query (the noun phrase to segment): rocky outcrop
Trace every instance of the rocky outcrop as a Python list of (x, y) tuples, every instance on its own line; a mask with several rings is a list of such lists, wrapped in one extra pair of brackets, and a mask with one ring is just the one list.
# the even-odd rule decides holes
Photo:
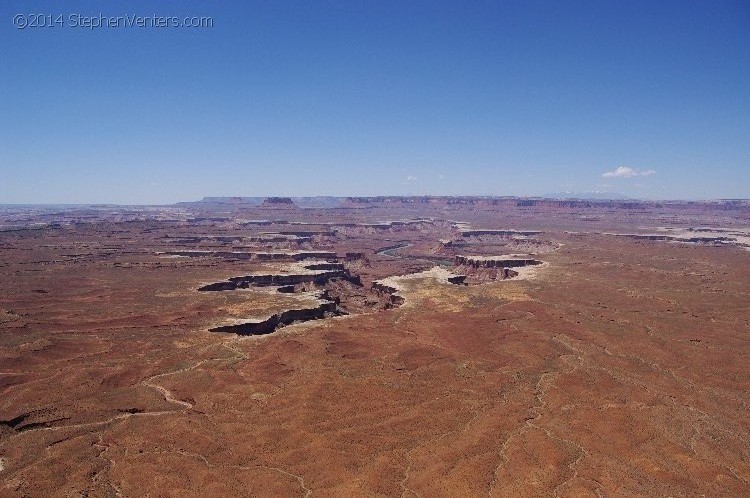
[(642, 234), (611, 234), (616, 236), (621, 237), (631, 238), (639, 240), (667, 241), (672, 239), (671, 237), (664, 235)]
[(486, 235), (513, 236), (529, 236), (541, 234), (543, 232), (530, 230), (524, 231), (520, 230), (494, 229), (472, 229), (468, 230), (461, 230), (460, 232), (463, 237), (468, 237)]
[(452, 277), (448, 277), (448, 282), (455, 285), (468, 285), (465, 281), (467, 277), (466, 275), (457, 275)]
[(273, 224), (274, 222), (270, 220), (247, 220), (242, 222), (238, 224), (243, 227), (254, 226), (269, 226)]
[(199, 288), (198, 291), (223, 291), (249, 288), (251, 286), (285, 286), (306, 283), (313, 283), (317, 285), (323, 285), (329, 280), (333, 278), (338, 278), (359, 279), (350, 275), (344, 270), (333, 270), (324, 272), (305, 274), (280, 274), (250, 275), (230, 278), (227, 282), (220, 282), (206, 285)]
[(300, 273), (276, 274), (261, 274), (232, 277), (226, 281), (209, 284), (198, 288), (199, 291), (225, 291), (248, 288), (252, 286), (293, 286), (299, 284), (309, 283), (322, 286), (332, 279), (336, 278), (349, 281), (357, 285), (361, 285), (359, 275), (353, 275), (340, 263), (319, 262), (300, 267)]
[(303, 237), (290, 235), (274, 234), (270, 232), (266, 234), (259, 236), (249, 236), (245, 239), (249, 242), (268, 243), (286, 242), (291, 243), (298, 243), (310, 242), (313, 238), (309, 236)]
[(502, 279), (506, 279), (516, 277), (520, 274), (518, 272), (513, 270), (508, 267), (504, 267), (501, 274), (499, 275)]
[(291, 198), (285, 197), (269, 197), (264, 199), (260, 206), (261, 208), (284, 209), (296, 209), (297, 207), (294, 203)]
[(219, 236), (209, 235), (196, 235), (188, 236), (166, 235), (159, 238), (177, 244), (194, 244), (202, 242), (224, 243), (241, 242), (244, 238), (244, 236), (235, 236), (223, 235)]
[(377, 197), (349, 197), (340, 202), (342, 207), (355, 208), (425, 206), (469, 206), (493, 209), (502, 208), (512, 209), (523, 208), (532, 208), (536, 210), (573, 209), (599, 209), (640, 211), (644, 212), (654, 209), (666, 209), (683, 211), (687, 209), (699, 211), (712, 211), (747, 210), (750, 201), (743, 199), (728, 199), (712, 201), (664, 201), (660, 202), (631, 200), (590, 200), (546, 198), (474, 196), (459, 196), (455, 197), (441, 196), (411, 196), (405, 197), (387, 196)]
[(541, 261), (525, 257), (507, 256), (467, 256), (459, 255), (455, 257), (455, 266), (467, 266), (473, 268), (511, 268), (542, 264)]
[(339, 263), (315, 263), (304, 266), (306, 269), (313, 270), (328, 271), (332, 271), (345, 270), (344, 264)]
[(318, 259), (333, 260), (337, 259), (337, 254), (332, 251), (301, 251), (279, 252), (254, 252), (232, 251), (192, 250), (178, 250), (176, 251), (168, 251), (157, 253), (161, 255), (189, 257), (217, 257), (226, 259), (237, 260), (278, 261), (301, 261), (309, 259)]
[(235, 282), (227, 281), (225, 282), (219, 282), (206, 285), (202, 286), (197, 290), (203, 292), (208, 291), (226, 291), (235, 290), (241, 288)]
[(669, 241), (695, 243), (723, 243), (729, 241), (733, 242), (735, 239), (731, 237), (720, 236), (712, 237), (693, 237), (677, 236), (654, 234), (613, 234), (620, 237), (625, 237), (640, 240)]
[(263, 320), (255, 322), (247, 322), (238, 324), (221, 326), (208, 329), (212, 332), (219, 332), (232, 333), (245, 336), (256, 335), (264, 335), (272, 333), (279, 328), (298, 322), (302, 322), (326, 318), (343, 314), (337, 310), (336, 302), (327, 300), (322, 302), (315, 307), (289, 310), (273, 315)]
[(466, 275), (458, 275), (438, 266), (436, 266), (430, 269), (420, 272), (394, 276), (379, 280), (373, 281), (371, 288), (380, 294), (389, 296), (390, 300), (390, 304), (389, 308), (397, 307), (402, 305), (407, 301), (402, 293), (406, 289), (401, 285), (408, 281), (423, 279), (433, 279), (440, 283), (446, 284), (465, 285)]
[(295, 252), (260, 252), (254, 253), (254, 259), (261, 260), (288, 260), (301, 261), (307, 259), (337, 259), (337, 254), (332, 251), (297, 251)]
[(373, 281), (371, 288), (375, 291), (381, 294), (389, 296), (389, 301), (390, 305), (388, 308), (398, 307), (404, 304), (405, 300), (404, 297), (399, 294), (399, 290), (395, 287), (385, 284), (379, 281)]
[(333, 237), (337, 234), (336, 230), (324, 231), (300, 231), (288, 231), (268, 232), (267, 234), (271, 235), (275, 234), (279, 235), (299, 237), (305, 237), (322, 236)]
[(248, 260), (253, 257), (253, 253), (233, 251), (220, 251), (198, 250), (185, 250), (181, 251), (167, 251), (159, 253), (160, 255), (188, 257), (217, 257), (226, 259), (243, 260)]

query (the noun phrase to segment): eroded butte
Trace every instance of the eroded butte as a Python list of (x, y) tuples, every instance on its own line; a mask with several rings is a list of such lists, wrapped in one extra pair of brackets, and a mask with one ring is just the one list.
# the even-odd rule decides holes
[(701, 204), (601, 203), (479, 198), (215, 199), (160, 208), (3, 208), (0, 219), (0, 496), (747, 496), (750, 492), (750, 253), (748, 249), (750, 206), (742, 202)]

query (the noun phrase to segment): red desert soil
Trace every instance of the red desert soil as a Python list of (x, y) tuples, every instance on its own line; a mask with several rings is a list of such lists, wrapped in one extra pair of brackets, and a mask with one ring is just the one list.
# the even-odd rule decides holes
[[(750, 252), (741, 245), (719, 240), (688, 243), (611, 235), (653, 232), (659, 226), (748, 229), (749, 206), (628, 206), (470, 202), (358, 200), (330, 209), (186, 205), (180, 208), (130, 213), (123, 209), (5, 214), (0, 247), (0, 496), (750, 496)], [(452, 270), (455, 255), (498, 256), (521, 252), (545, 263), (506, 280), (479, 279), (476, 285), (455, 285), (431, 276)], [(208, 331), (223, 325), (251, 322), (317, 305), (321, 298), (346, 314), (293, 323), (258, 337)], [(197, 291), (199, 287), (241, 276), (286, 275), (335, 272), (343, 264), (347, 276), (293, 284), (284, 292), (254, 282), (237, 290)], [(463, 234), (467, 227), (540, 233)], [(399, 281), (396, 298), (372, 283)], [(444, 268), (406, 279), (387, 279), (440, 266)], [(331, 251), (335, 256), (297, 254), (301, 251)]]

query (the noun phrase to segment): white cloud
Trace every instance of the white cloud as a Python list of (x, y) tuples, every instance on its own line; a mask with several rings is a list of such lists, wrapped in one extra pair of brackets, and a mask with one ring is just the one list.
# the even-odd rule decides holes
[(619, 166), (613, 171), (606, 172), (601, 175), (608, 178), (612, 177), (625, 178), (630, 178), (638, 176), (648, 176), (653, 174), (656, 172), (653, 170), (641, 170), (637, 168), (633, 168), (625, 166)]
[(410, 183), (413, 182), (417, 181), (417, 177), (413, 176), (408, 176), (406, 180), (406, 181)]

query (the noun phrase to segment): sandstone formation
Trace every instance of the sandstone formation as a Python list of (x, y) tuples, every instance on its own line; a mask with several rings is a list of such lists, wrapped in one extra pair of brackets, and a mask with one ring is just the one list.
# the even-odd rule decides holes
[(527, 230), (528, 231), (493, 229), (465, 229), (459, 231), (463, 237), (468, 237), (484, 235), (491, 235), (510, 236), (517, 235), (528, 236), (537, 235), (542, 232)]
[(259, 274), (231, 277), (227, 281), (204, 285), (198, 288), (198, 291), (223, 291), (241, 289), (246, 289), (251, 286), (286, 286), (309, 282), (323, 284), (334, 278), (347, 279), (359, 284), (358, 277), (352, 276), (342, 263), (334, 263), (321, 262), (296, 265), (289, 269), (290, 273), (268, 274)]
[(541, 264), (541, 261), (525, 256), (512, 255), (502, 256), (477, 256), (457, 255), (455, 258), (455, 264), (458, 266), (466, 266), (474, 268), (513, 268)]
[(685, 203), (566, 201), (512, 198), (385, 197), (306, 201), (303, 209), (260, 208), (261, 198), (216, 199), (172, 206), (0, 207), (0, 496), (558, 496), (747, 496), (750, 492), (750, 382), (749, 259), (750, 205), (746, 202)]
[(297, 207), (291, 198), (283, 197), (269, 197), (264, 199), (259, 208), (272, 209), (296, 209)]
[(321, 302), (318, 306), (310, 308), (287, 310), (258, 321), (252, 321), (231, 325), (226, 325), (208, 329), (212, 332), (224, 332), (233, 333), (239, 335), (262, 335), (269, 334), (275, 331), (279, 328), (297, 322), (302, 322), (320, 319), (341, 314), (337, 307), (335, 302), (327, 300), (325, 296), (321, 296)]

